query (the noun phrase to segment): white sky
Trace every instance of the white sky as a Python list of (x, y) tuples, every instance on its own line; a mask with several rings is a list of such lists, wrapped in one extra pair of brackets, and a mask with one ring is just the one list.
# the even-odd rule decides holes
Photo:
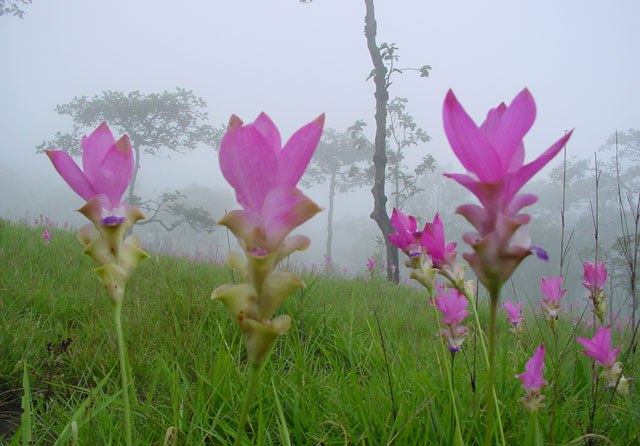
[[(213, 0), (209, 1), (127, 0), (96, 1), (86, 0), (36, 0), (25, 8), (25, 19), (0, 16), (0, 121), (2, 129), (0, 175), (12, 170), (34, 180), (31, 194), (40, 196), (39, 204), (50, 206), (43, 183), (57, 184), (61, 181), (44, 155), (34, 155), (35, 146), (59, 130), (70, 130), (71, 122), (55, 114), (52, 108), (79, 95), (96, 95), (105, 90), (156, 92), (181, 86), (192, 90), (207, 101), (212, 124), (218, 126), (233, 112), (249, 122), (261, 111), (267, 112), (280, 127), (285, 139), (296, 129), (325, 111), (328, 126), (342, 130), (361, 117), (373, 125), (373, 82), (364, 82), (372, 67), (363, 32), (364, 0), (318, 0), (304, 5), (295, 0)], [(539, 117), (526, 143), (530, 160), (571, 128), (576, 129), (568, 151), (589, 157), (615, 129), (640, 128), (640, 68), (638, 55), (640, 2), (633, 0), (604, 2), (595, 0), (471, 1), (377, 0), (378, 42), (395, 42), (399, 47), (400, 67), (433, 66), (431, 78), (425, 79), (410, 71), (396, 77), (390, 94), (409, 98), (408, 109), (434, 140), (423, 148), (445, 163), (452, 159), (442, 130), (441, 107), (446, 90), (450, 87), (477, 122), (482, 120), (487, 110), (504, 100), (508, 102), (526, 85), (537, 100)], [(195, 181), (211, 186), (223, 185), (213, 149), (203, 147), (191, 156), (176, 156), (173, 161), (143, 157), (139, 183), (146, 190), (183, 187)], [(323, 196), (313, 197), (324, 206)]]

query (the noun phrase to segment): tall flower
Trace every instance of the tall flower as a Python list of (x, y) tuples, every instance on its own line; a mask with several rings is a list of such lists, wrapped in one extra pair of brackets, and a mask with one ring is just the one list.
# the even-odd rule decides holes
[(89, 137), (84, 136), (82, 140), (82, 159), (83, 171), (65, 151), (57, 150), (47, 150), (46, 152), (57, 171), (72, 189), (87, 202), (95, 201), (93, 205), (87, 208), (88, 216), (93, 222), (107, 226), (116, 226), (122, 223), (126, 217), (126, 210), (122, 202), (122, 197), (132, 178), (134, 160), (132, 148), (128, 136), (124, 135), (116, 142), (107, 124), (103, 122)]
[(539, 301), (546, 320), (549, 325), (554, 328), (557, 322), (560, 309), (560, 299), (566, 294), (567, 290), (562, 288), (564, 277), (561, 276), (557, 277), (541, 277), (540, 288), (544, 298)]
[(545, 349), (544, 345), (540, 345), (536, 350), (525, 366), (525, 372), (514, 376), (520, 380), (524, 389), (528, 394), (519, 400), (529, 412), (534, 412), (545, 405), (542, 402), (544, 396), (540, 394), (541, 389), (549, 383), (543, 378), (544, 361)]
[(596, 263), (584, 262), (583, 267), (584, 271), (583, 278), (583, 285), (588, 291), (588, 297), (593, 305), (593, 311), (597, 316), (601, 323), (604, 323), (604, 318), (607, 307), (606, 295), (604, 291), (604, 285), (607, 279), (607, 270), (603, 261), (600, 261)]
[[(235, 114), (231, 117), (227, 130), (222, 140), (219, 155), (220, 167), (227, 182), (234, 188), (237, 200), (243, 209), (229, 212), (219, 222), (233, 232), (246, 252), (255, 255), (265, 255), (279, 250), (288, 234), (321, 210), (316, 204), (307, 197), (296, 187), (312, 157), (321, 136), (324, 120), (324, 114), (300, 129), (282, 146), (280, 135), (276, 126), (265, 113), (261, 113), (253, 123), (246, 125)], [(295, 246), (292, 250), (306, 248), (309, 239), (299, 238), (291, 241)]]
[(463, 205), (458, 207), (456, 212), (462, 215), (473, 225), (477, 232), (465, 234), (464, 241), (473, 247), (474, 252), (463, 254), (482, 282), (492, 295), (497, 295), (501, 287), (524, 258), (533, 252), (542, 257), (546, 256), (545, 252), (531, 245), (525, 226), (531, 219), (528, 214), (519, 213), (521, 209), (537, 201), (537, 196), (530, 194), (518, 194), (524, 185), (560, 151), (570, 137), (571, 131), (562, 137), (537, 158), (528, 164), (524, 164), (525, 154), (523, 139), (535, 120), (536, 110), (534, 100), (528, 90), (524, 88), (508, 107), (503, 103), (489, 111), (486, 120), (478, 127), (467, 114), (451, 91), (447, 92), (443, 113), (445, 133), (456, 156), (467, 170), (467, 174), (445, 174), (471, 191), (478, 199), (481, 205)]
[(505, 301), (503, 304), (503, 308), (508, 315), (507, 320), (511, 326), (509, 330), (510, 331), (517, 334), (521, 332), (524, 327), (524, 319), (522, 313), (522, 308), (523, 304), (522, 302), (515, 304), (510, 301)]
[(277, 338), (289, 329), (291, 322), (290, 316), (284, 315), (273, 318), (274, 314), (290, 292), (304, 285), (294, 274), (283, 270), (275, 270), (276, 264), (294, 251), (305, 249), (311, 241), (306, 237), (301, 235), (286, 238), (289, 233), (320, 211), (319, 207), (296, 187), (312, 157), (321, 136), (324, 119), (323, 115), (300, 129), (282, 146), (279, 130), (266, 114), (261, 113), (253, 123), (246, 125), (233, 114), (221, 143), (219, 155), (220, 167), (225, 178), (235, 190), (237, 201), (243, 209), (229, 212), (218, 222), (233, 231), (246, 255), (246, 259), (237, 253), (230, 253), (226, 262), (240, 273), (243, 283), (235, 285), (224, 285), (214, 290), (213, 297), (222, 301), (235, 318), (243, 332), (251, 366), (258, 366), (263, 363)]
[(616, 362), (616, 360), (621, 348), (612, 349), (611, 334), (611, 328), (600, 326), (592, 339), (584, 338), (576, 338), (577, 342), (581, 344), (587, 349), (583, 351), (585, 356), (593, 358), (600, 367), (604, 368), (599, 376), (607, 381), (607, 386), (611, 388), (615, 388), (619, 394), (625, 395), (628, 394), (630, 378), (625, 378), (622, 374), (622, 362)]
[(79, 211), (91, 221), (94, 225), (85, 225), (78, 230), (78, 238), (85, 247), (82, 252), (92, 257), (99, 267), (94, 270), (108, 293), (112, 306), (118, 344), (122, 384), (122, 394), (124, 410), (126, 445), (131, 446), (133, 442), (128, 393), (129, 390), (125, 343), (121, 323), (121, 311), (127, 282), (140, 262), (150, 256), (140, 249), (141, 244), (135, 235), (127, 235), (134, 223), (144, 217), (137, 208), (122, 203), (122, 197), (132, 178), (133, 166), (133, 153), (129, 138), (125, 135), (116, 142), (107, 124), (103, 122), (91, 135), (82, 139), (82, 171), (66, 152), (58, 150), (47, 150), (46, 152), (57, 171), (72, 189), (87, 202)]
[(220, 167), (225, 178), (234, 189), (238, 203), (243, 209), (229, 212), (218, 222), (230, 229), (236, 237), (245, 255), (235, 252), (228, 254), (227, 263), (240, 274), (240, 283), (223, 285), (213, 290), (212, 297), (222, 302), (237, 322), (242, 332), (249, 366), (249, 382), (237, 433), (235, 444), (240, 444), (248, 412), (262, 368), (278, 338), (290, 329), (292, 319), (287, 315), (273, 316), (291, 292), (304, 286), (304, 282), (294, 274), (283, 269), (276, 269), (276, 265), (294, 251), (306, 249), (311, 241), (303, 235), (288, 237), (289, 233), (319, 212), (320, 208), (296, 187), (312, 157), (321, 136), (324, 119), (323, 115), (300, 129), (282, 146), (279, 130), (265, 113), (261, 113), (253, 123), (246, 125), (233, 114), (221, 143), (219, 155)]
[(449, 350), (453, 353), (458, 352), (468, 331), (467, 327), (460, 325), (463, 321), (470, 313), (467, 311), (468, 301), (457, 289), (453, 288), (444, 289), (437, 287), (437, 295), (435, 298), (435, 305), (442, 314), (441, 323), (447, 326), (442, 331), (442, 335), (447, 337)]

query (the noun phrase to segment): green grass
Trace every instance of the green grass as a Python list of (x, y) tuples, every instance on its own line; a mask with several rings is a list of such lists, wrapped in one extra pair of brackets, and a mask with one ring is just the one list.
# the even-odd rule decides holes
[[(245, 436), (258, 445), (410, 445), (447, 444), (450, 426), (450, 397), (444, 363), (451, 358), (442, 352), (433, 308), (428, 305), (422, 292), (377, 281), (343, 280), (306, 276), (307, 288), (289, 298), (282, 311), (292, 316), (295, 325), (278, 342), (260, 382)], [(81, 246), (72, 234), (54, 230), (51, 242), (44, 246), (40, 231), (0, 220), (0, 416), (9, 403), (20, 405), (25, 396), (31, 407), (31, 417), (10, 417), (18, 426), (0, 442), (20, 445), (28, 428), (34, 445), (68, 444), (71, 421), (79, 423), (79, 445), (119, 445), (124, 443), (117, 346), (109, 302), (93, 271), (92, 259), (81, 254)], [(226, 445), (233, 441), (246, 383), (246, 366), (240, 332), (222, 305), (209, 299), (213, 289), (232, 280), (227, 267), (156, 255), (141, 264), (128, 287), (122, 315), (136, 392), (132, 403), (135, 445), (162, 445), (168, 427), (177, 427), (178, 445)], [(559, 340), (566, 353), (556, 363), (550, 331), (532, 316), (528, 320), (528, 331), (519, 340), (508, 331), (503, 317), (499, 315), (497, 390), (508, 445), (523, 444), (529, 417), (517, 399), (524, 394), (514, 375), (523, 371), (526, 360), (542, 341), (547, 345), (545, 377), (552, 384), (544, 390), (547, 405), (539, 416), (543, 429), (549, 428), (554, 400), (552, 388), (557, 370), (559, 383), (553, 436), (555, 444), (567, 444), (587, 433), (592, 391), (591, 362), (582, 355), (570, 322), (561, 320)], [(465, 444), (483, 444), (483, 400), (486, 372), (480, 348), (471, 334), (455, 361), (456, 402)], [(636, 389), (632, 389), (630, 403), (599, 389), (595, 425), (600, 444), (637, 445), (640, 413)], [(375, 315), (380, 320), (396, 407), (392, 403), (380, 334)], [(486, 303), (480, 303), (481, 321), (487, 320)]]

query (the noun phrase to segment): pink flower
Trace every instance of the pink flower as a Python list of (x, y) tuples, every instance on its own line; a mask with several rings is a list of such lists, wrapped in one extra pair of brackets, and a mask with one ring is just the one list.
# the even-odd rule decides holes
[[(226, 132), (222, 140), (219, 155), (220, 167), (225, 178), (235, 191), (237, 200), (243, 209), (229, 212), (218, 222), (228, 227), (240, 241), (246, 251), (255, 255), (265, 255), (280, 249), (284, 240), (291, 231), (322, 210), (296, 187), (312, 157), (320, 138), (324, 121), (324, 114), (298, 130), (283, 147), (278, 129), (266, 114), (261, 113), (253, 123), (246, 125), (237, 116), (232, 115)], [(297, 246), (293, 249), (302, 249), (310, 243), (306, 237), (300, 236), (291, 242)]]
[(583, 282), (583, 286), (592, 293), (596, 293), (597, 291), (602, 290), (607, 279), (607, 270), (603, 261), (600, 261), (596, 263), (584, 262), (583, 266), (584, 270)]
[(561, 298), (566, 294), (567, 290), (562, 288), (564, 277), (560, 276), (561, 277), (542, 277), (540, 285), (541, 292), (543, 293), (544, 297), (543, 301), (548, 304), (552, 304), (559, 305)]
[(583, 285), (589, 292), (588, 298), (592, 302), (593, 306), (592, 312), (597, 316), (601, 323), (604, 323), (605, 314), (607, 309), (607, 304), (606, 295), (603, 288), (607, 278), (607, 271), (603, 261), (601, 261), (596, 263), (584, 262), (584, 278)]
[(445, 266), (454, 267), (455, 263), (456, 253), (455, 249), (457, 245), (455, 242), (446, 243), (445, 234), (443, 223), (439, 213), (436, 214), (432, 223), (426, 223), (421, 239), (421, 246), (425, 247), (431, 259), (434, 267), (442, 270)]
[(44, 229), (42, 233), (42, 237), (45, 245), (49, 243), (51, 239), (51, 233), (46, 229)]
[(515, 304), (510, 301), (505, 301), (503, 304), (503, 308), (508, 314), (507, 320), (512, 326), (510, 330), (516, 333), (518, 333), (522, 330), (524, 321), (522, 313), (522, 302)]
[(493, 295), (497, 295), (502, 285), (511, 275), (522, 260), (533, 252), (544, 258), (546, 254), (542, 249), (532, 246), (524, 225), (529, 224), (531, 217), (527, 214), (518, 214), (521, 209), (537, 201), (537, 196), (530, 194), (518, 194), (524, 185), (560, 151), (570, 137), (571, 131), (562, 137), (534, 161), (524, 165), (525, 153), (523, 139), (535, 120), (536, 110), (534, 100), (528, 90), (524, 88), (508, 107), (503, 103), (488, 112), (487, 117), (479, 128), (462, 108), (452, 91), (447, 92), (443, 113), (445, 133), (456, 156), (467, 170), (467, 174), (445, 174), (471, 191), (479, 200), (481, 205), (461, 205), (455, 211), (467, 219), (475, 228), (477, 232), (464, 234), (463, 240), (473, 247), (474, 253), (465, 253), (464, 256), (483, 284)]
[(608, 368), (614, 365), (618, 354), (620, 352), (620, 348), (612, 349), (611, 342), (611, 328), (600, 326), (592, 339), (582, 338), (575, 339), (586, 348), (583, 352), (585, 355), (595, 359), (597, 363), (603, 367)]
[(377, 262), (376, 259), (372, 258), (368, 258), (367, 261), (366, 265), (367, 269), (371, 272), (375, 271), (376, 266)]
[(121, 200), (132, 178), (133, 166), (133, 153), (129, 138), (125, 134), (116, 142), (107, 124), (103, 122), (89, 137), (84, 136), (82, 140), (82, 171), (66, 152), (58, 150), (50, 150), (46, 151), (55, 168), (69, 186), (84, 200), (89, 201), (95, 197), (102, 210), (100, 221), (104, 226), (112, 226), (119, 225), (125, 218), (125, 210)]
[(525, 372), (514, 376), (521, 381), (523, 387), (528, 394), (520, 400), (529, 412), (534, 412), (543, 406), (542, 401), (545, 397), (539, 393), (543, 387), (549, 383), (543, 378), (544, 360), (545, 349), (544, 345), (540, 345), (536, 350), (525, 366)]
[(560, 310), (560, 299), (566, 294), (567, 290), (562, 288), (562, 284), (565, 278), (561, 276), (559, 277), (542, 277), (540, 287), (542, 293), (544, 297), (540, 302), (541, 307), (547, 321), (552, 327), (554, 327), (558, 318), (558, 314)]
[(543, 377), (544, 361), (545, 349), (544, 345), (540, 345), (536, 350), (533, 356), (530, 358), (525, 367), (525, 372), (524, 372), (515, 376), (520, 380), (525, 390), (530, 393), (536, 393), (540, 391), (542, 387), (548, 384), (546, 380)]
[(408, 216), (398, 209), (394, 208), (390, 219), (392, 227), (395, 229), (396, 233), (386, 235), (392, 243), (410, 257), (419, 256), (420, 254), (420, 248), (419, 248), (422, 232), (417, 230), (417, 221), (415, 217), (410, 215)]
[(468, 331), (466, 327), (460, 325), (465, 318), (470, 314), (467, 310), (468, 302), (464, 295), (454, 288), (443, 289), (437, 285), (438, 296), (435, 297), (435, 305), (442, 314), (441, 323), (448, 326), (442, 330), (442, 334), (448, 337), (449, 350), (453, 353), (458, 352)]

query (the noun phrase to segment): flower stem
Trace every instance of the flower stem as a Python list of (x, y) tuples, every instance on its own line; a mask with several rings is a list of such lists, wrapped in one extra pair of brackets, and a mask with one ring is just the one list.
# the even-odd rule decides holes
[(133, 446), (132, 435), (132, 428), (130, 412), (129, 394), (128, 373), (126, 354), (126, 348), (122, 329), (121, 316), (122, 302), (114, 303), (114, 317), (119, 353), (120, 371), (121, 375), (122, 395), (124, 411), (126, 446)]
[(263, 366), (252, 364), (249, 366), (248, 377), (248, 382), (247, 389), (239, 421), (236, 437), (234, 442), (234, 446), (240, 446), (245, 426), (248, 419), (248, 414), (255, 392), (257, 385)]
[[(451, 281), (458, 290), (465, 295), (471, 306), (475, 324), (479, 333), (480, 342), (487, 367), (490, 368), (489, 353), (488, 355), (485, 339), (482, 332), (478, 313), (473, 294), (465, 287), (464, 282), (458, 282), (448, 274), (442, 274)], [(506, 445), (500, 410), (498, 405), (497, 396), (494, 388), (492, 397), (493, 395), (494, 406), (496, 410), (496, 414), (501, 443), (503, 446)], [(494, 316), (494, 328), (495, 326), (495, 318), (496, 308), (493, 312)], [(495, 306), (497, 307), (498, 300), (496, 297)], [(494, 336), (495, 334), (495, 328), (494, 330)]]
[(489, 368), (488, 373), (488, 377), (486, 389), (486, 399), (487, 409), (486, 413), (487, 425), (484, 444), (488, 446), (492, 444), (492, 440), (494, 427), (493, 426), (494, 410), (498, 410), (497, 399), (495, 392), (495, 372), (496, 340), (496, 320), (497, 306), (499, 298), (498, 292), (491, 291), (490, 294), (490, 314), (488, 340), (489, 347), (488, 364)]

